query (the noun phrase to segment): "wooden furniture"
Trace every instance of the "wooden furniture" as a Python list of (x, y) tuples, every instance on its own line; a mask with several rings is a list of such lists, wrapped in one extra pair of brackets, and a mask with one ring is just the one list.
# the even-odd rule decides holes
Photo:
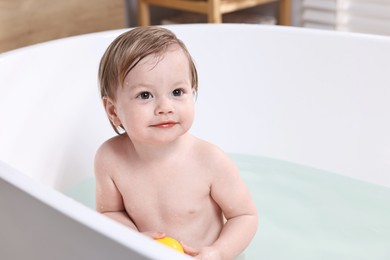
[(207, 15), (209, 23), (221, 23), (223, 14), (236, 11), (243, 9), (273, 2), (279, 2), (279, 25), (291, 25), (291, 0), (219, 0), (138, 0), (138, 22), (140, 26), (150, 25), (150, 15), (149, 6), (152, 5), (185, 11), (188, 11)]
[(0, 0), (0, 52), (2, 52), (29, 45), (59, 38), (76, 35), (106, 30), (122, 28), (126, 26), (124, 2), (121, 0), (85, 0), (81, 1), (45, 0)]

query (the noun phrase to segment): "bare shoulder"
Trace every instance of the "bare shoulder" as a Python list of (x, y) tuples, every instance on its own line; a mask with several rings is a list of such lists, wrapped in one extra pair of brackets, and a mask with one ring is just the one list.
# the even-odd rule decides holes
[(198, 139), (196, 144), (197, 158), (199, 158), (204, 165), (210, 169), (213, 169), (215, 173), (219, 173), (236, 172), (238, 171), (235, 164), (227, 154), (220, 148), (216, 145), (200, 139)]
[(123, 137), (121, 136), (116, 136), (109, 139), (103, 143), (101, 144), (96, 153), (96, 157), (95, 160), (101, 160), (105, 158), (107, 156), (109, 156), (113, 154), (119, 149), (121, 148), (123, 141)]
[(216, 145), (201, 139), (197, 138), (196, 143), (196, 149), (199, 153), (199, 156), (202, 156), (204, 160), (222, 159), (226, 157), (227, 157), (224, 151), (221, 149)]
[(113, 168), (117, 163), (117, 162), (123, 154), (123, 150), (125, 149), (126, 137), (124, 136), (116, 136), (109, 139), (102, 144), (98, 149), (95, 156), (95, 174), (99, 174), (101, 172), (110, 172), (104, 169), (110, 168), (108, 169), (115, 169)]

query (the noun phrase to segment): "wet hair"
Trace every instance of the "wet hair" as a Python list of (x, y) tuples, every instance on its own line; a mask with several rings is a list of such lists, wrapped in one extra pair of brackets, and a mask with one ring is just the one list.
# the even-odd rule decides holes
[[(108, 47), (101, 59), (98, 74), (99, 85), (101, 98), (108, 97), (116, 101), (116, 89), (122, 87), (127, 75), (142, 59), (151, 54), (162, 55), (166, 52), (167, 48), (172, 45), (177, 45), (181, 48), (188, 59), (192, 80), (192, 86), (195, 96), (198, 90), (198, 77), (196, 67), (192, 58), (184, 43), (171, 31), (165, 28), (156, 26), (142, 26), (130, 30), (118, 36)], [(110, 120), (110, 122), (116, 133), (120, 133), (118, 128)]]

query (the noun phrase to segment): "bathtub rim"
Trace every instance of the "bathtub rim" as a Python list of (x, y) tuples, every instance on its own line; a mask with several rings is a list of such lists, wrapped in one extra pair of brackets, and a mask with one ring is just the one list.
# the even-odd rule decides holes
[[(390, 42), (390, 36), (375, 34), (369, 34), (356, 32), (340, 31), (336, 31), (321, 29), (301, 27), (260, 24), (243, 24), (233, 23), (213, 24), (196, 23), (192, 24), (181, 24), (159, 25), (155, 25), (157, 26), (175, 30), (175, 28), (188, 28), (189, 31), (191, 28), (208, 27), (216, 27), (223, 28), (223, 30), (229, 29), (233, 27), (240, 27), (246, 30), (257, 27), (261, 27), (264, 31), (281, 31), (293, 33), (307, 34), (326, 35), (334, 36), (343, 38), (346, 37), (360, 38)], [(30, 51), (34, 49), (41, 48), (44, 46), (63, 42), (65, 43), (82, 39), (94, 38), (97, 36), (102, 35), (105, 37), (112, 38), (112, 35), (117, 36), (120, 34), (137, 27), (129, 27), (127, 28), (123, 28), (94, 32), (83, 34), (70, 36), (46, 41), (14, 49), (0, 53), (0, 62), (9, 55), (17, 55), (25, 51)]]
[[(190, 259), (188, 257), (157, 243), (138, 232), (133, 231), (87, 207), (73, 199), (58, 191), (27, 176), (0, 160), (0, 179), (25, 193), (35, 199), (74, 221), (76, 225), (80, 224), (85, 227), (94, 231), (100, 235), (121, 245), (143, 256), (148, 259)], [(116, 259), (114, 256), (112, 259)]]

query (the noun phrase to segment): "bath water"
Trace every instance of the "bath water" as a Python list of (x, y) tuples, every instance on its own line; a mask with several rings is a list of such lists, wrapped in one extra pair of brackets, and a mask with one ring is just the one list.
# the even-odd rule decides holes
[[(390, 188), (383, 187), (325, 171), (293, 163), (251, 155), (231, 154), (231, 158), (235, 161), (256, 202), (259, 213), (260, 226), (255, 238), (245, 252), (245, 259), (266, 259), (274, 260), (283, 259), (310, 260), (315, 259), (350, 260), (367, 259), (386, 260), (390, 259)], [(79, 183), (64, 193), (94, 210), (95, 183), (94, 179), (90, 178)]]

